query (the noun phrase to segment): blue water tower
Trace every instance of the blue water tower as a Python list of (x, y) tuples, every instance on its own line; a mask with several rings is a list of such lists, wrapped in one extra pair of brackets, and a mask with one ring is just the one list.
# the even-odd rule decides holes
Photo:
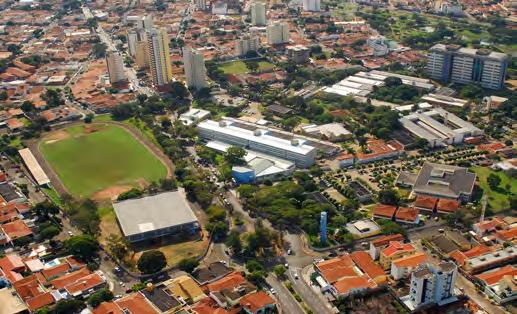
[(327, 212), (323, 211), (320, 215), (320, 240), (322, 245), (326, 245), (327, 241)]

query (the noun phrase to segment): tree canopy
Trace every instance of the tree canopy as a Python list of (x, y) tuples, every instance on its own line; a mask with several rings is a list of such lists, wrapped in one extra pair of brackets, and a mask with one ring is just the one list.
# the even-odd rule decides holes
[(138, 261), (137, 266), (140, 271), (145, 274), (152, 274), (162, 270), (167, 264), (165, 256), (162, 251), (156, 250), (150, 250), (144, 252), (140, 257)]

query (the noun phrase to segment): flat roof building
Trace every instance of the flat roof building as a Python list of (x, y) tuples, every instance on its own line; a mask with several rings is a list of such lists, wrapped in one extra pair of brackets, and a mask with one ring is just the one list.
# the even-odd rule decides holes
[(426, 139), (431, 147), (445, 146), (447, 144), (461, 144), (466, 137), (479, 136), (484, 132), (472, 124), (441, 108), (434, 108), (433, 110), (415, 112), (398, 119), (404, 128), (417, 137)]
[(365, 219), (361, 220), (349, 223), (346, 224), (346, 229), (353, 235), (359, 238), (364, 238), (376, 235), (380, 233), (380, 229), (379, 225), (372, 220), (370, 219)]
[(29, 148), (25, 148), (20, 150), (19, 149), (19, 154), (35, 180), (39, 186), (50, 184), (50, 180), (46, 174), (41, 167)]
[(469, 171), (468, 168), (442, 164), (438, 164), (426, 162), (422, 167), (413, 186), (413, 192), (418, 196), (427, 196), (464, 201), (468, 201), (471, 199), (476, 178), (476, 174)]
[(180, 191), (168, 192), (136, 199), (132, 199), (114, 203), (113, 205), (117, 218), (118, 222), (125, 237), (131, 242), (135, 242), (181, 232), (193, 232), (199, 228), (198, 220), (187, 202), (184, 192)]
[(308, 167), (314, 164), (317, 150), (316, 147), (309, 145), (308, 141), (302, 138), (293, 136), (289, 138), (280, 137), (281, 134), (272, 132), (268, 129), (258, 128), (251, 130), (246, 125), (232, 120), (226, 119), (218, 122), (211, 120), (202, 121), (198, 126), (199, 134), (203, 139), (208, 140), (220, 141), (227, 144), (240, 146), (252, 150), (295, 162), (297, 166), (304, 167)]

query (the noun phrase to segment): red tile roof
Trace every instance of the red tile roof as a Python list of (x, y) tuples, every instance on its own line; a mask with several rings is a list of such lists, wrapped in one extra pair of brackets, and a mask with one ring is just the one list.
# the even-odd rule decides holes
[[(208, 297), (204, 299), (195, 304), (192, 308), (195, 313), (200, 314), (230, 314), (230, 312), (225, 309), (220, 307), (212, 298)], [(93, 313), (96, 314), (108, 314), (106, 313)]]
[(346, 294), (350, 293), (353, 289), (360, 289), (375, 288), (377, 285), (365, 276), (356, 276), (345, 278), (335, 283), (334, 286), (339, 294)]
[(94, 273), (80, 279), (73, 283), (66, 286), (65, 289), (72, 295), (80, 294), (85, 291), (90, 289), (95, 288), (105, 283), (105, 281), (98, 273)]
[(410, 267), (414, 268), (423, 263), (427, 261), (427, 256), (425, 253), (421, 252), (415, 254), (403, 257), (392, 262), (394, 264), (398, 267)]
[(50, 292), (46, 292), (26, 300), (26, 302), (29, 308), (33, 311), (41, 308), (45, 306), (53, 304), (56, 301)]
[(233, 272), (220, 279), (206, 285), (206, 286), (210, 292), (218, 292), (224, 289), (233, 289), (246, 282), (246, 280), (242, 275), (241, 273), (237, 272)]
[(483, 245), (479, 245), (479, 246), (474, 247), (467, 251), (463, 252), (456, 250), (450, 253), (449, 256), (455, 260), (458, 265), (463, 265), (467, 259), (473, 258), (490, 252), (492, 251), (490, 248)]
[(358, 267), (371, 278), (375, 280), (378, 277), (386, 276), (384, 270), (376, 263), (374, 261), (367, 252), (363, 251), (357, 251), (350, 254), (353, 260)]
[(415, 208), (403, 207), (399, 207), (395, 215), (395, 219), (398, 220), (409, 222), (416, 222), (417, 218), (418, 218), (419, 210)]
[(85, 267), (75, 271), (67, 274), (50, 281), (50, 284), (56, 289), (60, 289), (64, 288), (64, 287), (74, 283), (78, 280), (91, 274), (91, 272)]
[(385, 217), (391, 219), (392, 219), (398, 207), (394, 206), (381, 204), (377, 204), (374, 209), (373, 211), (373, 215), (376, 216)]
[(29, 236), (33, 234), (30, 228), (21, 220), (17, 220), (1, 225), (1, 228), (5, 234), (7, 234), (11, 241), (15, 240), (22, 237)]
[(425, 209), (433, 210), (435, 207), (438, 200), (438, 199), (434, 197), (422, 196), (418, 196), (415, 201), (414, 206), (417, 207)]
[(495, 154), (498, 151), (506, 147), (506, 145), (500, 142), (492, 142), (494, 143), (482, 144), (477, 146), (478, 150), (483, 151), (487, 151), (491, 154)]
[(459, 201), (450, 199), (439, 199), (439, 200), (436, 207), (437, 209), (437, 211), (444, 212), (453, 212), (459, 209), (460, 203)]
[(159, 313), (150, 303), (145, 297), (142, 293), (138, 292), (120, 299), (113, 302), (107, 303), (103, 303), (93, 310), (93, 314), (120, 314), (125, 313), (124, 310), (126, 310), (130, 313), (139, 314), (157, 314)]
[(390, 242), (389, 246), (382, 251), (382, 254), (384, 254), (384, 256), (388, 257), (400, 252), (407, 252), (414, 251), (416, 250), (414, 246), (408, 243), (403, 243), (396, 241), (392, 241), (394, 242)]
[(61, 275), (66, 273), (70, 270), (70, 266), (66, 263), (62, 263), (60, 264), (55, 266), (47, 269), (42, 270), (41, 272), (46, 279), (47, 280), (51, 280), (59, 275)]
[(344, 277), (356, 276), (357, 274), (354, 268), (354, 263), (352, 259), (348, 254), (344, 254), (335, 258), (320, 262), (316, 266), (326, 281), (332, 284), (333, 283)]
[(8, 255), (0, 259), (0, 268), (8, 279), (12, 282), (14, 282), (22, 279), (24, 277), (19, 273), (25, 269), (25, 266), (20, 256), (16, 254), (12, 255)]
[(55, 302), (55, 301), (51, 294), (45, 290), (35, 275), (31, 275), (13, 283), (13, 286), (20, 296), (27, 304), (31, 310), (35, 310), (44, 306), (49, 305)]
[(514, 277), (517, 276), (517, 268), (516, 268), (511, 265), (507, 265), (509, 266), (502, 267), (496, 270), (491, 271), (480, 274), (476, 276), (479, 279), (483, 281), (488, 285), (493, 285), (498, 283), (503, 277), (508, 276)]
[(257, 291), (259, 292), (252, 293), (245, 296), (239, 301), (242, 307), (247, 309), (253, 313), (257, 313), (261, 309), (267, 306), (275, 304), (275, 300), (270, 297), (269, 295), (262, 291)]
[(511, 241), (516, 238), (517, 238), (517, 227), (515, 227), (510, 229), (504, 230), (499, 230), (495, 232), (495, 236), (502, 241)]
[(400, 234), (392, 234), (394, 235), (389, 235), (383, 236), (371, 241), (370, 243), (375, 247), (379, 247), (388, 245), (390, 242), (395, 241), (403, 241), (404, 239), (404, 237)]

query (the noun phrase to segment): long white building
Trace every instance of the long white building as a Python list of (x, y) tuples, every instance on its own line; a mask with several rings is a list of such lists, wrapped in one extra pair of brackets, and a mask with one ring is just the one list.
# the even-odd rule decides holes
[(278, 21), (270, 23), (267, 27), (267, 38), (268, 44), (273, 45), (287, 43), (289, 42), (289, 28), (288, 23), (284, 22), (283, 22)]
[(189, 47), (183, 47), (183, 60), (187, 87), (191, 88), (200, 89), (204, 88), (208, 86), (206, 75), (206, 71), (203, 54), (196, 50)]
[(307, 140), (297, 137), (287, 138), (274, 133), (267, 129), (259, 128), (252, 128), (247, 125), (230, 120), (215, 121), (211, 120), (206, 120), (198, 124), (199, 135), (206, 140), (219, 141), (227, 144), (239, 146), (251, 150), (274, 156), (294, 162), (298, 167), (308, 167), (314, 164), (317, 151), (317, 148), (308, 144)]

